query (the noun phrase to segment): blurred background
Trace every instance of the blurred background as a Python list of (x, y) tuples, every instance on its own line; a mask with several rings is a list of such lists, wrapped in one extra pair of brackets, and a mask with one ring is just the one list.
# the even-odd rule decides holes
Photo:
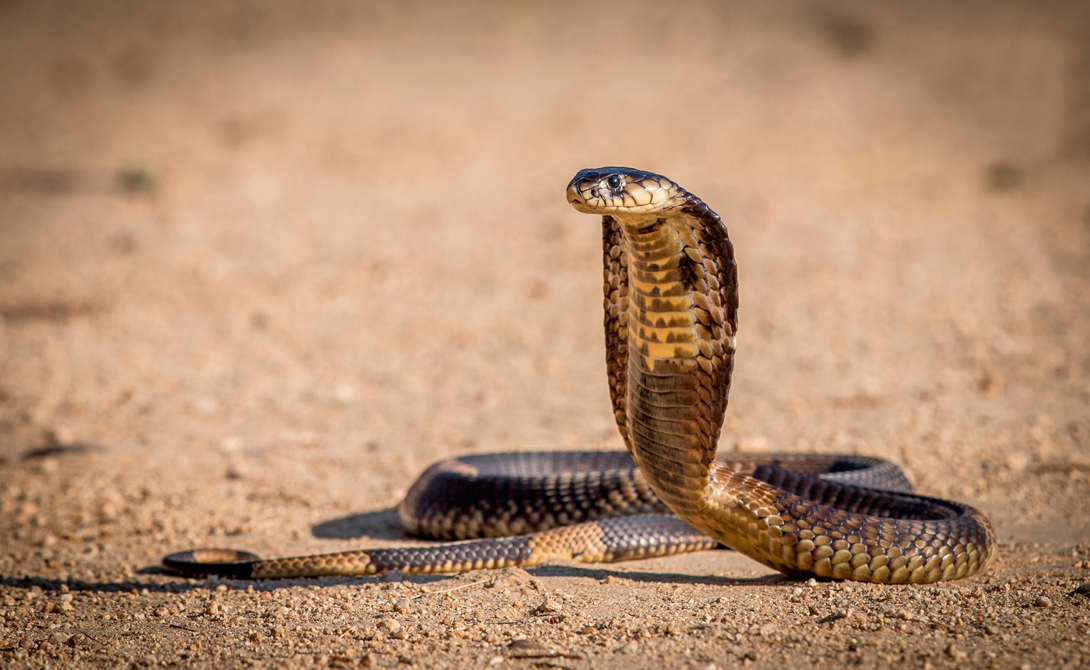
[(341, 513), (390, 506), (430, 460), (467, 451), (621, 446), (609, 409), (602, 338), (600, 224), (566, 205), (563, 188), (579, 168), (621, 164), (664, 173), (704, 199), (724, 217), (739, 253), (742, 309), (735, 383), (721, 449), (861, 452), (900, 462), (923, 492), (973, 501), (1010, 528), (1066, 519), (1073, 504), (1090, 507), (1090, 5), (1084, 2), (623, 2), (4, 2), (0, 4), (0, 453), (0, 510), (41, 521), (67, 510), (84, 520), (132, 513), (148, 532), (116, 540), (109, 561), (221, 532), (253, 532), (258, 551), (329, 549), (308, 534), (308, 526)]

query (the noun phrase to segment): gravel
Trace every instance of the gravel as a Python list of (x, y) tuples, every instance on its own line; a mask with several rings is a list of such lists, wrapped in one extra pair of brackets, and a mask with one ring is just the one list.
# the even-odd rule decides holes
[[(1061, 3), (993, 3), (970, 15), (947, 2), (920, 12), (899, 3), (835, 3), (801, 14), (778, 6), (636, 3), (587, 19), (586, 6), (519, 3), (373, 4), (252, 3), (244, 7), (199, 0), (104, 13), (97, 2), (41, 11), (35, 3), (0, 3), (5, 100), (0, 115), (0, 668), (407, 668), (540, 668), (1090, 667), (1090, 530), (1075, 511), (1090, 509), (1090, 362), (1090, 232), (1086, 224), (1086, 84), (1084, 34), (1085, 20)], [(404, 544), (394, 507), (427, 464), (466, 452), (624, 447), (613, 421), (602, 360), (600, 224), (568, 208), (559, 191), (579, 167), (623, 160), (676, 177), (724, 216), (738, 250), (744, 310), (733, 391), (720, 449), (872, 454), (897, 461), (922, 493), (970, 502), (995, 521), (1000, 557), (986, 573), (961, 583), (899, 587), (788, 580), (728, 550), (600, 566), (567, 562), (486, 573), (280, 580), (186, 579), (157, 571), (161, 555), (200, 545), (250, 550), (267, 557)]]

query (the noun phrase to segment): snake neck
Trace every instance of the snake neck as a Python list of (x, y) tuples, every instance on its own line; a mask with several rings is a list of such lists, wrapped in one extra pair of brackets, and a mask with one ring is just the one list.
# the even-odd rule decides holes
[(705, 244), (709, 232), (695, 226), (688, 217), (620, 220), (628, 268), (627, 319), (627, 350), (626, 425), (630, 450), (655, 493), (677, 514), (700, 530), (709, 501), (710, 465), (713, 459), (726, 404), (733, 348), (733, 325), (725, 324), (719, 268), (714, 255), (722, 247)]

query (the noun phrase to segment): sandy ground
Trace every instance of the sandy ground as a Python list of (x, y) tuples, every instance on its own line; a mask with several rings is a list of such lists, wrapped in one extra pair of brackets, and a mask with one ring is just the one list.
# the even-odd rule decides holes
[[(534, 3), (367, 5), (352, 3), (7, 2), (0, 3), (0, 651), (2, 667), (474, 667), (483, 668), (1078, 667), (1090, 664), (1090, 18), (1086, 3), (870, 3), (840, 4)], [(790, 582), (729, 551), (593, 568), (563, 565), (457, 576), (243, 582), (191, 581), (157, 573), (162, 554), (191, 546), (226, 545), (275, 556), (406, 542), (389, 510), (428, 462), (462, 452), (622, 446), (610, 416), (601, 332), (600, 225), (565, 205), (562, 188), (580, 167), (626, 164), (668, 174), (724, 215), (740, 255), (742, 307), (736, 379), (721, 448), (878, 454), (902, 465), (922, 492), (974, 503), (993, 519), (1001, 540), (999, 561), (982, 577), (928, 588)]]

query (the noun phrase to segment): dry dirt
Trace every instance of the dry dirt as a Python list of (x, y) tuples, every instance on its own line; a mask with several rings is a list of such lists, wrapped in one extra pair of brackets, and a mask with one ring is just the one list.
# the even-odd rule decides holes
[[(977, 2), (724, 4), (58, 2), (2, 1), (0, 18), (0, 666), (557, 668), (1076, 667), (1090, 665), (1090, 15), (1086, 3)], [(625, 164), (669, 174), (725, 216), (740, 257), (742, 307), (736, 379), (721, 449), (859, 452), (899, 462), (922, 492), (977, 504), (993, 519), (1001, 540), (999, 559), (985, 575), (954, 584), (902, 587), (790, 582), (727, 551), (593, 568), (565, 565), (454, 576), (240, 582), (192, 581), (158, 573), (159, 556), (188, 546), (225, 545), (277, 556), (403, 542), (390, 509), (428, 462), (462, 452), (622, 446), (610, 416), (601, 333), (599, 223), (565, 205), (562, 188), (580, 167)]]

